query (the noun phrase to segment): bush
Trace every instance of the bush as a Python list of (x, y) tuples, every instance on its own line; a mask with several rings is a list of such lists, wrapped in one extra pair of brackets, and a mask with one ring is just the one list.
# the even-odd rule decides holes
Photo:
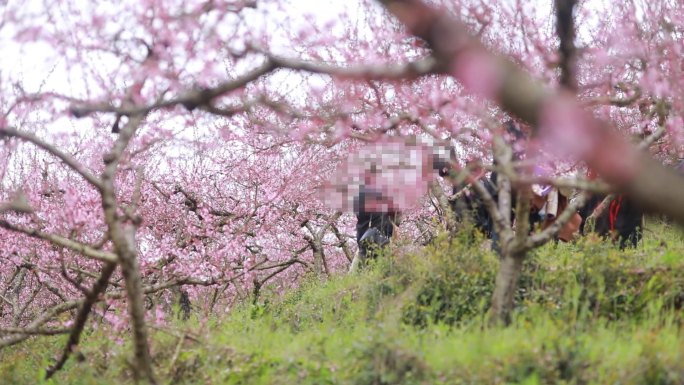
[(404, 305), (402, 319), (404, 323), (423, 328), (432, 323), (441, 323), (452, 325), (478, 318), (484, 313), (489, 306), (496, 274), (496, 259), (493, 254), (478, 247), (469, 247), (446, 237), (440, 237), (421, 254), (413, 257), (418, 259), (419, 268), (412, 269), (414, 277), (412, 290), (416, 292), (416, 296)]

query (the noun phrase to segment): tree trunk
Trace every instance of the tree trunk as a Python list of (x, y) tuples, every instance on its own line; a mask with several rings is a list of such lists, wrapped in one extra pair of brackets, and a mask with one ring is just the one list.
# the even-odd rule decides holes
[(511, 321), (511, 315), (514, 305), (514, 299), (516, 291), (518, 287), (518, 282), (522, 269), (525, 253), (512, 253), (504, 249), (504, 253), (497, 276), (493, 295), (489, 321), (490, 325), (509, 325)]
[(315, 275), (320, 279), (324, 274), (324, 258), (323, 251), (317, 243), (313, 249), (313, 254), (314, 264), (313, 264)]
[[(112, 238), (121, 260), (120, 262), (122, 274), (124, 278), (127, 296), (128, 306), (128, 310), (133, 331), (133, 337), (135, 348), (135, 360), (134, 367), (136, 370), (136, 377), (141, 375), (154, 385), (156, 382), (152, 368), (145, 321), (144, 297), (143, 297), (141, 277), (135, 247), (134, 232), (134, 228), (123, 229), (125, 238), (124, 242), (117, 242), (117, 237), (113, 234)], [(127, 248), (125, 252), (119, 248)], [(123, 223), (119, 226), (123, 227)]]
[(13, 318), (12, 325), (17, 327), (20, 326), (21, 318), (20, 294), (24, 291), (25, 287), (25, 280), (27, 272), (27, 268), (21, 268), (16, 278), (12, 283), (13, 286), (12, 291), (12, 296), (13, 306), (12, 310), (13, 314)]
[[(118, 165), (125, 150), (144, 118), (144, 114), (130, 116), (125, 126), (119, 131), (119, 135), (110, 152), (103, 157), (105, 165), (101, 178), (102, 183), (101, 187), (102, 205), (106, 223), (108, 227), (109, 235), (119, 260), (127, 294), (128, 309), (133, 335), (135, 354), (135, 361), (133, 367), (135, 380), (146, 379), (151, 384), (156, 384), (149, 347), (145, 322), (145, 312), (140, 271), (139, 267), (135, 237), (136, 226), (143, 220), (139, 217), (125, 218), (120, 216), (118, 210), (117, 197), (115, 185), (115, 179)], [(131, 219), (132, 225), (127, 225), (127, 219)]]

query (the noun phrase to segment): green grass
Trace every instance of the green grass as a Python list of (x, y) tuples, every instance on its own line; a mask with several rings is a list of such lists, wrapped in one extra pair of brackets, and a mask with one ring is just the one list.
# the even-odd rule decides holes
[[(519, 291), (513, 325), (507, 328), (486, 328), (485, 316), (498, 263), (496, 257), (465, 236), (450, 240), (443, 236), (431, 246), (416, 250), (400, 245), (358, 275), (334, 277), (323, 283), (311, 278), (298, 289), (279, 296), (261, 297), (257, 304), (243, 304), (224, 317), (207, 320), (174, 321), (170, 331), (153, 331), (152, 342), (156, 371), (162, 383), (195, 384), (589, 384), (679, 384), (684, 382), (684, 340), (681, 330), (684, 295), (684, 242), (680, 231), (661, 223), (650, 223), (642, 247), (624, 252), (590, 238), (574, 244), (547, 245), (528, 256)], [(34, 339), (23, 345), (0, 351), (0, 384), (116, 384), (130, 382), (130, 345), (112, 343), (112, 331), (102, 328), (87, 335), (80, 349), (85, 361), (71, 360), (52, 382), (41, 380), (52, 356), (61, 349), (65, 337)], [(195, 337), (181, 341), (182, 332)]]

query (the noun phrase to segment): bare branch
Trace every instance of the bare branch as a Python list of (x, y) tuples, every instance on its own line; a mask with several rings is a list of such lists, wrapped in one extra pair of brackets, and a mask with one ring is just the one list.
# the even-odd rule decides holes
[(600, 97), (588, 100), (582, 102), (583, 105), (588, 106), (606, 105), (610, 105), (618, 107), (628, 107), (636, 102), (640, 99), (642, 95), (641, 91), (638, 87), (631, 96), (625, 98), (615, 97)]
[(592, 233), (595, 229), (596, 219), (602, 215), (605, 210), (611, 203), (615, 199), (616, 195), (614, 194), (609, 194), (600, 202), (592, 212), (585, 220), (585, 226), (584, 233)]
[(58, 246), (66, 248), (79, 253), (88, 258), (104, 262), (117, 262), (118, 258), (115, 254), (105, 251), (95, 249), (85, 244), (66, 238), (57, 235), (49, 234), (33, 229), (28, 229), (11, 224), (5, 220), (0, 219), (0, 227), (16, 232), (25, 234), (31, 237), (46, 240)]
[(612, 191), (612, 187), (604, 182), (598, 180), (594, 181), (577, 178), (569, 178), (563, 177), (557, 178), (541, 176), (521, 176), (513, 174), (515, 175), (508, 175), (514, 185), (528, 185), (535, 184), (552, 185), (561, 188), (571, 188), (586, 191), (591, 191), (597, 193), (606, 193)]
[[(59, 314), (75, 309), (81, 304), (83, 300), (71, 300), (73, 301), (64, 302), (54, 306), (44, 311), (40, 316), (36, 318), (28, 325), (23, 329), (28, 330), (33, 330), (39, 328)], [(32, 334), (18, 334), (0, 339), (0, 349), (17, 344), (29, 338)]]
[[(596, 207), (590, 216), (586, 218), (586, 228), (585, 232), (593, 232), (595, 227), (596, 219), (603, 214), (605, 210), (615, 198), (616, 194), (612, 193), (607, 195)], [(665, 134), (666, 130), (664, 125), (660, 125), (654, 132), (637, 145), (638, 150), (645, 150)]]
[(283, 266), (279, 268), (258, 282), (258, 286), (263, 286), (267, 281), (274, 277), (278, 274), (287, 269), (296, 263), (296, 259), (295, 261), (294, 259), (280, 265)]
[(489, 192), (480, 181), (476, 181), (471, 184), (472, 188), (481, 198), (484, 205), (492, 219), (495, 229), (499, 234), (503, 234), (505, 232), (510, 231), (510, 227), (506, 227), (506, 222), (501, 212), (497, 203)]
[(664, 125), (660, 125), (657, 129), (636, 146), (640, 150), (646, 150), (666, 133), (666, 130)]
[(112, 113), (125, 116), (145, 115), (154, 110), (171, 108), (180, 105), (190, 110), (200, 107), (211, 113), (227, 116), (240, 112), (250, 106), (234, 109), (223, 109), (212, 106), (213, 100), (232, 91), (239, 89), (267, 74), (279, 69), (288, 69), (328, 75), (345, 78), (365, 78), (398, 79), (413, 78), (433, 72), (436, 61), (431, 58), (426, 58), (413, 62), (395, 65), (344, 67), (277, 57), (267, 53), (263, 53), (266, 58), (264, 63), (245, 74), (235, 79), (228, 80), (214, 87), (200, 88), (189, 91), (175, 98), (161, 101), (145, 106), (138, 106), (116, 107), (109, 104), (94, 104), (82, 103), (71, 108), (72, 113), (77, 117), (84, 117), (97, 112)]
[(555, 237), (559, 232), (563, 226), (567, 224), (577, 212), (580, 207), (584, 205), (589, 196), (588, 192), (579, 195), (576, 199), (568, 204), (564, 210), (556, 219), (553, 224), (542, 231), (529, 237), (525, 245), (528, 250), (538, 247), (544, 244)]
[(64, 334), (71, 332), (71, 328), (56, 328), (52, 329), (30, 328), (8, 328), (4, 327), (0, 329), (0, 334), (24, 335), (28, 336), (37, 335), (44, 335), (48, 336)]
[(14, 306), (14, 302), (5, 296), (4, 295), (0, 295), (0, 299), (1, 299), (8, 305), (13, 307)]
[(335, 235), (339, 242), (338, 246), (342, 248), (343, 251), (345, 256), (350, 263), (352, 262), (353, 258), (352, 254), (347, 244), (347, 242), (345, 238), (341, 233), (339, 229), (335, 224), (331, 224), (331, 228), (334, 235)]
[(105, 291), (109, 283), (109, 279), (116, 269), (117, 263), (107, 263), (104, 267), (102, 272), (99, 278), (92, 288), (87, 294), (83, 302), (80, 307), (68, 340), (63, 350), (61, 355), (54, 364), (47, 369), (45, 378), (49, 380), (55, 373), (61, 369), (68, 359), (72, 351), (79, 343), (82, 332), (92, 308), (96, 302), (101, 293)]
[(47, 290), (52, 293), (60, 299), (61, 301), (66, 302), (67, 300), (66, 296), (60, 292), (61, 291), (50, 282), (42, 279), (41, 279), (40, 275), (35, 271), (32, 272), (37, 281), (44, 285)]
[(15, 325), (18, 325), (20, 319), (21, 319), (28, 308), (29, 304), (30, 306), (44, 286), (39, 283), (36, 288), (32, 291), (31, 295), (25, 300), (23, 305), (16, 312), (14, 316)]
[(312, 73), (325, 74), (341, 78), (366, 79), (379, 79), (394, 80), (419, 77), (433, 72), (434, 68), (437, 63), (433, 58), (428, 57), (412, 62), (401, 64), (373, 66), (368, 65), (344, 67), (278, 57), (267, 54), (268, 59), (276, 68), (285, 68), (293, 70), (299, 70)]
[(98, 190), (102, 188), (100, 180), (92, 174), (82, 165), (72, 157), (63, 152), (54, 146), (46, 142), (32, 134), (27, 132), (23, 132), (11, 127), (0, 127), (0, 139), (4, 136), (9, 137), (15, 137), (25, 141), (29, 142), (53, 155), (61, 160), (65, 164), (80, 175)]
[(28, 214), (33, 213), (33, 210), (25, 196), (22, 191), (19, 191), (12, 200), (6, 203), (0, 204), (0, 214), (7, 212), (25, 213)]
[(109, 104), (89, 104), (85, 103), (71, 107), (72, 113), (77, 117), (84, 117), (97, 112), (113, 113), (126, 116), (144, 116), (153, 110), (171, 108), (181, 104), (188, 109), (193, 110), (199, 106), (208, 104), (215, 98), (242, 87), (275, 69), (272, 63), (268, 61), (246, 74), (236, 79), (228, 80), (214, 87), (192, 90), (176, 98), (160, 101), (147, 106), (134, 106), (116, 107)]
[(429, 183), (429, 190), (434, 197), (436, 198), (439, 205), (439, 208), (443, 214), (446, 224), (447, 229), (456, 229), (455, 216), (450, 206), (449, 201), (441, 187), (438, 183), (433, 181)]

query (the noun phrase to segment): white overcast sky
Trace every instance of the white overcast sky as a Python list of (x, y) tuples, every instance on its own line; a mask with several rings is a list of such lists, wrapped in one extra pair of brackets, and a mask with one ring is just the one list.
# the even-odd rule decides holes
[[(74, 81), (66, 78), (62, 72), (66, 64), (62, 58), (56, 60), (49, 45), (42, 43), (37, 43), (18, 45), (11, 40), (15, 32), (10, 25), (5, 25), (0, 31), (0, 51), (2, 55), (0, 62), (0, 71), (14, 78), (20, 78), (28, 91), (37, 91), (41, 87), (51, 89), (68, 89), (74, 85)], [(334, 21), (337, 15), (346, 8), (352, 16), (362, 17), (363, 9), (358, 6), (355, 0), (291, 0), (288, 8), (293, 14), (310, 15), (316, 18), (318, 25), (323, 25), (329, 20)], [(552, 0), (545, 0), (536, 2), (539, 18), (550, 15)], [(20, 1), (23, 7), (38, 10), (43, 6), (43, 2), (39, 0), (7, 0), (11, 4)], [(584, 3), (583, 6), (598, 9), (606, 2), (602, 0), (595, 0)], [(581, 29), (578, 34), (581, 40), (583, 31)], [(258, 2), (263, 5), (269, 2)], [(4, 12), (0, 8), (0, 15)], [(502, 0), (513, 2), (514, 0)], [(287, 44), (284, 40), (281, 44)]]

